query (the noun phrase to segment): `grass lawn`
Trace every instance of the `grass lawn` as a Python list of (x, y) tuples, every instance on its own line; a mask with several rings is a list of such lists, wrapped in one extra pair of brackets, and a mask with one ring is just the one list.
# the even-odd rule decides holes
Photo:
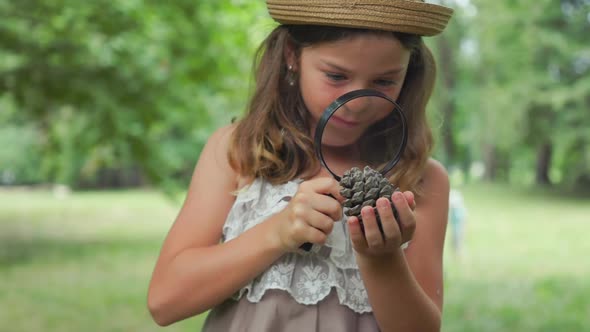
[[(137, 191), (75, 193), (61, 199), (46, 191), (0, 190), (0, 332), (137, 331), (161, 331), (149, 318), (145, 303), (147, 285), (160, 245), (178, 210), (179, 202), (171, 202), (155, 192)], [(590, 200), (520, 192), (496, 186), (476, 185), (462, 189), (470, 212), (463, 257), (455, 258), (448, 249), (445, 254), (445, 297), (444, 332), (475, 331), (590, 331), (590, 242), (586, 238), (590, 233)], [(199, 331), (204, 317), (200, 316), (168, 327), (167, 331)]]

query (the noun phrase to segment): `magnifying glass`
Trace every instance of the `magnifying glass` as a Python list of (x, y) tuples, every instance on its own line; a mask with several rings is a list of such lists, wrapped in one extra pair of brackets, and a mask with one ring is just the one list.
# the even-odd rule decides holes
[[(408, 137), (407, 122), (402, 109), (396, 101), (379, 91), (371, 89), (362, 89), (348, 92), (335, 100), (325, 109), (317, 124), (314, 137), (315, 152), (321, 164), (342, 186), (341, 194), (347, 199), (342, 203), (345, 216), (358, 216), (363, 233), (364, 229), (360, 212), (363, 207), (368, 206), (375, 208), (377, 198), (385, 197), (391, 201), (391, 195), (398, 188), (387, 179), (386, 174), (393, 169), (400, 160), (407, 144)], [(304, 243), (300, 248), (308, 252), (312, 247), (312, 243)], [(399, 219), (397, 212), (391, 202), (395, 218)], [(376, 213), (379, 229), (383, 230), (377, 213)]]

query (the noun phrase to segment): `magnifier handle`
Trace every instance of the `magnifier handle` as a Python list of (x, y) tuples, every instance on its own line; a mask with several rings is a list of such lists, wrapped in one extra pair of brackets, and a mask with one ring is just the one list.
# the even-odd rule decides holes
[(308, 252), (312, 249), (313, 245), (312, 243), (306, 242), (307, 243), (303, 243), (299, 248), (304, 251)]

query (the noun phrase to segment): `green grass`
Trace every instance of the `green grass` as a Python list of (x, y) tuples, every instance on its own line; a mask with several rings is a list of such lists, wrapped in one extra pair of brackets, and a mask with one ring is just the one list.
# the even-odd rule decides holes
[(590, 252), (590, 199), (567, 198), (541, 192), (509, 191), (504, 186), (480, 185), (463, 189), (469, 212), (464, 254), (459, 260), (452, 257), (450, 250), (446, 251), (445, 269), (446, 273), (445, 292), (444, 331), (590, 331), (590, 261), (587, 256)]
[[(132, 191), (77, 193), (64, 198), (57, 198), (47, 191), (0, 190), (0, 332), (75, 331), (155, 331), (162, 330), (152, 322), (146, 310), (145, 297), (151, 271), (162, 241), (179, 208), (179, 203), (169, 201), (155, 192)], [(500, 186), (474, 185), (463, 189), (469, 212), (465, 249), (460, 259), (453, 256), (449, 249), (445, 253), (445, 295), (444, 332), (477, 331), (590, 331), (590, 245), (590, 200), (560, 197), (556, 195), (510, 190)], [(199, 331), (204, 315), (168, 327), (166, 331)]]
[[(162, 329), (153, 323), (146, 309), (146, 292), (151, 272), (162, 241), (176, 214), (179, 205), (167, 200), (157, 193), (132, 191), (123, 192), (78, 193), (60, 200), (47, 192), (7, 191), (0, 193), (0, 332), (59, 331), (157, 331)], [(170, 331), (199, 331), (204, 316), (184, 321), (166, 330)]]

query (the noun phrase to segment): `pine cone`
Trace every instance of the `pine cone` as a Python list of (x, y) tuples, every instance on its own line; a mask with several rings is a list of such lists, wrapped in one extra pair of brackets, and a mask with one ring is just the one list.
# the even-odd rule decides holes
[[(341, 189), (340, 194), (347, 199), (342, 204), (344, 208), (344, 214), (348, 216), (356, 216), (359, 220), (361, 224), (361, 228), (364, 232), (361, 213), (361, 209), (366, 206), (371, 206), (375, 209), (375, 213), (380, 231), (383, 232), (379, 216), (376, 210), (376, 200), (381, 197), (385, 197), (391, 202), (392, 193), (397, 190), (391, 183), (378, 172), (367, 166), (362, 171), (356, 167), (351, 168), (349, 171), (345, 172), (340, 181)], [(395, 207), (391, 203), (396, 220), (398, 220), (398, 215)]]

